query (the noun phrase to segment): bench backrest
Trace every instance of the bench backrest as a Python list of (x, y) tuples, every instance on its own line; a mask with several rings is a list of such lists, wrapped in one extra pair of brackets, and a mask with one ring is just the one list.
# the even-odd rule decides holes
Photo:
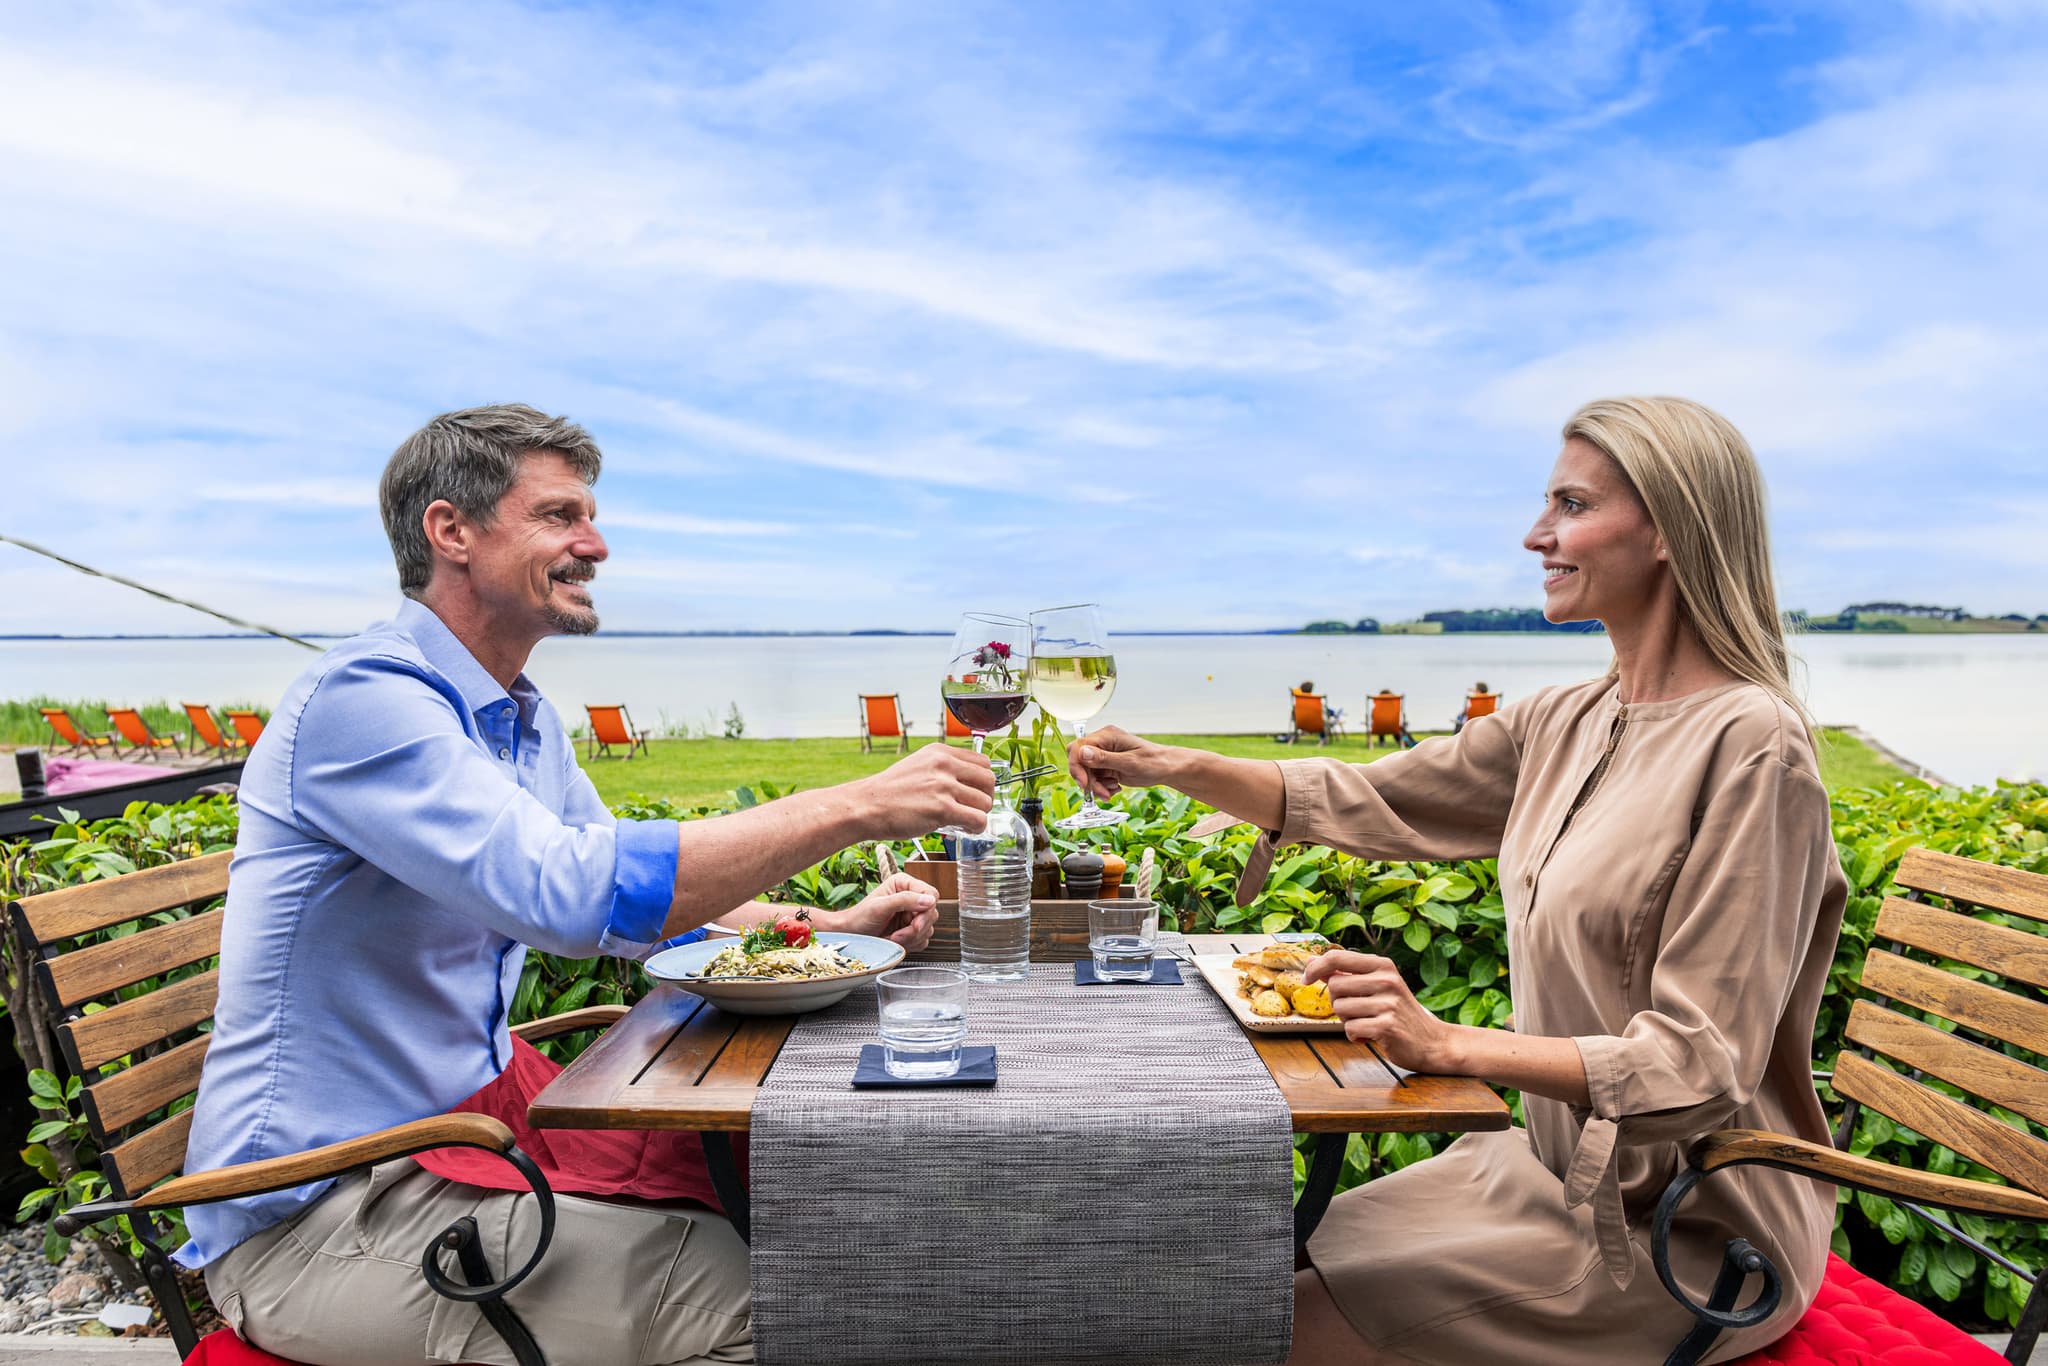
[[(1987, 912), (2048, 923), (2048, 876), (1923, 849), (1912, 849), (1903, 856), (1895, 879), (1911, 896), (1884, 900), (1876, 922), (1875, 939), (1892, 945), (1868, 950), (1861, 985), (1871, 998), (1853, 1002), (1845, 1039), (2037, 1123), (2048, 1124), (2048, 1071), (2009, 1054), (2001, 1045), (2013, 1045), (2037, 1057), (2048, 1052), (2048, 1006), (2038, 996), (2048, 985), (2048, 937), (1977, 918)], [(2048, 1195), (2048, 1144), (1907, 1075), (1845, 1049), (1837, 1061), (1833, 1089), (2037, 1194)], [(2004, 978), (2005, 988), (1945, 969), (1960, 962)], [(1925, 1012), (1958, 1025), (1953, 1034), (1905, 1014), (1893, 1006)], [(1925, 900), (1930, 896), (1945, 899), (1947, 908)]]
[[(88, 1123), (102, 1151), (102, 1170), (119, 1198), (130, 1198), (182, 1170), (190, 1125), (190, 1108), (166, 1116), (165, 1109), (195, 1094), (210, 1035), (198, 1029), (213, 1018), (219, 973), (213, 966), (157, 985), (131, 999), (120, 999), (122, 989), (210, 961), (219, 951), (221, 912), (217, 904), (226, 892), (231, 852), (222, 852), (25, 898), (9, 908), (22, 938), (38, 954), (33, 969), (37, 986), (55, 1019), (58, 1045), (74, 1074), (87, 1080), (80, 1096)], [(155, 924), (163, 914), (190, 905), (194, 914)], [(140, 923), (132, 933), (105, 940), (103, 931)], [(96, 1001), (107, 1008), (86, 1014), (83, 1007)], [(80, 946), (71, 943), (85, 936), (98, 940)]]

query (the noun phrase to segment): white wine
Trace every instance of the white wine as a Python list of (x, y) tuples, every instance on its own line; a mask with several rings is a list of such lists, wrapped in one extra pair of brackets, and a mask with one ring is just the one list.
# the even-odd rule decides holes
[(1059, 720), (1071, 723), (1085, 722), (1101, 712), (1113, 696), (1116, 682), (1116, 666), (1112, 654), (1068, 656), (1033, 656), (1030, 666), (1032, 696), (1043, 710)]

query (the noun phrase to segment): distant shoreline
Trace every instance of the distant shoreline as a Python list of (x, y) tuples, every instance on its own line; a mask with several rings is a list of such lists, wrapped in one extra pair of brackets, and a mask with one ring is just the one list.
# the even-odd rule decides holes
[[(1210, 629), (1118, 630), (1115, 635), (1129, 637), (1263, 637), (1290, 636), (1329, 639), (1371, 637), (1452, 640), (1474, 637), (1601, 636), (1601, 631), (1543, 631), (1539, 630), (1330, 632), (1306, 631), (1299, 628), (1244, 628), (1236, 629)], [(944, 630), (758, 631), (734, 630), (674, 631), (602, 630), (593, 639), (845, 639), (942, 638), (952, 634)], [(0, 642), (36, 643), (202, 641), (266, 641), (278, 638), (257, 633), (141, 634), (0, 634)], [(1951, 624), (1940, 631), (1796, 631), (1789, 634), (1794, 640), (1808, 636), (1853, 636), (1863, 640), (1916, 636), (1997, 635), (2007, 636), (2048, 635), (2023, 629), (1973, 628)], [(297, 632), (304, 639), (337, 641), (352, 638), (358, 632)]]

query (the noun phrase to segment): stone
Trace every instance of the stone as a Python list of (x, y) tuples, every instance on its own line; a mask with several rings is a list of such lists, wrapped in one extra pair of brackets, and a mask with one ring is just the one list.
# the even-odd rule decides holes
[(20, 1333), (27, 1326), (28, 1317), (21, 1309), (11, 1307), (0, 1311), (0, 1334)]
[(54, 1308), (62, 1310), (74, 1309), (89, 1301), (97, 1302), (104, 1299), (108, 1291), (107, 1283), (98, 1275), (88, 1272), (72, 1272), (56, 1282), (48, 1292), (48, 1303)]

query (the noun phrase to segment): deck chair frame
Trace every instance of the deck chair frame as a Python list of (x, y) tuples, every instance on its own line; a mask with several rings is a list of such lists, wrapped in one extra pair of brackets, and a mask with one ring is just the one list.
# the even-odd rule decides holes
[[(1405, 693), (1389, 693), (1369, 694), (1366, 700), (1365, 737), (1368, 745), (1376, 744), (1378, 738), (1384, 736), (1394, 741), (1397, 747), (1412, 748), (1417, 743), (1410, 729), (1405, 710)], [(1396, 703), (1395, 722), (1391, 729), (1380, 724), (1376, 702), (1392, 698)]]
[[(89, 732), (70, 715), (68, 708), (45, 708), (39, 709), (47, 725), (56, 739), (56, 746), (63, 746), (63, 753), (82, 754), (96, 753), (103, 747), (110, 753), (116, 752), (115, 738), (111, 732)], [(67, 736), (63, 727), (70, 727), (71, 735)], [(62, 727), (57, 723), (60, 716), (63, 722)]]
[[(1724, 1330), (1755, 1326), (1771, 1316), (1781, 1297), (1781, 1276), (1765, 1255), (1742, 1237), (1730, 1240), (1707, 1305), (1694, 1304), (1674, 1279), (1667, 1251), (1670, 1226), (1688, 1192), (1717, 1171), (1754, 1163), (1888, 1198), (1955, 1241), (2004, 1268), (2030, 1288), (2004, 1356), (2012, 1363), (2028, 1361), (2048, 1315), (2044, 1280), (1930, 1211), (1937, 1209), (2048, 1223), (2048, 1141), (2023, 1133), (1923, 1083), (1926, 1074), (2039, 1123), (2048, 1123), (2048, 1072), (2008, 1053), (2007, 1044), (2039, 1057), (2048, 1053), (2048, 1005), (2024, 992), (1969, 979), (1908, 956), (1911, 950), (1940, 962), (1966, 963), (2028, 987), (2048, 990), (2048, 937), (1978, 919), (1979, 911), (2048, 923), (2048, 877), (1916, 847), (1903, 856), (1895, 880), (1908, 894), (1883, 901), (1866, 962), (1841, 1051), (1832, 1073), (1817, 1073), (1845, 1102), (1830, 1147), (1756, 1130), (1721, 1130), (1700, 1140), (1661, 1197), (1652, 1230), (1653, 1263), (1664, 1286), (1698, 1321), (1666, 1361), (1666, 1366), (1694, 1366)], [(1847, 1151), (1864, 1106), (2006, 1178), (2008, 1185), (1901, 1168)], [(1738, 1310), (1736, 1301), (1750, 1276), (1762, 1278), (1755, 1299)], [(1958, 1026), (1952, 1034), (1900, 1009), (1939, 1017)], [(1952, 910), (1933, 905), (1930, 894), (1950, 901)], [(1881, 1053), (1903, 1071), (1877, 1061)]]
[[(131, 753), (153, 756), (165, 749), (170, 749), (182, 757), (186, 754), (185, 736), (178, 734), (158, 735), (143, 716), (138, 708), (110, 708), (107, 712), (116, 732), (130, 747)], [(123, 716), (131, 717), (136, 730), (132, 732), (120, 723)]]
[[(474, 1218), (458, 1219), (422, 1249), (421, 1273), (442, 1297), (476, 1304), (522, 1366), (546, 1366), (546, 1357), (503, 1297), (535, 1271), (552, 1240), (556, 1202), (544, 1175), (496, 1118), (467, 1113), (428, 1117), (313, 1150), (197, 1173), (181, 1173), (192, 1113), (179, 1107), (195, 1094), (210, 1034), (198, 1030), (212, 1017), (218, 986), (217, 955), (231, 853), (222, 852), (8, 902), (5, 915), (54, 1020), (59, 1053), (72, 1074), (86, 1079), (80, 1100), (112, 1194), (61, 1213), (52, 1224), (64, 1237), (123, 1215), (144, 1249), (142, 1269), (182, 1357), (190, 1355), (199, 1341), (173, 1267), (160, 1244), (168, 1229), (156, 1216), (162, 1211), (282, 1190), (437, 1148), (468, 1147), (497, 1153), (517, 1170), (538, 1202), (540, 1228), (533, 1251), (515, 1271), (496, 1278), (485, 1257)], [(597, 1006), (519, 1025), (512, 1032), (529, 1041), (608, 1026), (626, 1013), (623, 1006)], [(115, 939), (105, 932), (140, 922), (147, 926)], [(159, 924), (148, 923), (187, 906), (193, 913)], [(83, 1007), (109, 997), (114, 1003), (91, 1014)], [(137, 983), (152, 983), (143, 994), (120, 997)], [(460, 1280), (446, 1269), (452, 1253)]]
[[(1290, 693), (1290, 724), (1289, 743), (1297, 743), (1304, 734), (1316, 734), (1319, 745), (1327, 746), (1335, 735), (1340, 737), (1343, 733), (1341, 714), (1328, 706), (1327, 695), (1292, 689)], [(1319, 713), (1319, 724), (1312, 728), (1303, 725), (1304, 716), (1303, 707), (1313, 703), (1313, 711)]]
[[(634, 727), (626, 703), (593, 705), (585, 704), (590, 723), (587, 758), (593, 758), (610, 755), (613, 747), (624, 747), (623, 759), (630, 760), (636, 752), (652, 755), (648, 748), (649, 729)], [(622, 735), (607, 739), (600, 734), (598, 712), (615, 713)]]
[(208, 707), (183, 701), (181, 705), (188, 718), (191, 752), (196, 754), (203, 748), (215, 751), (224, 757), (248, 750), (251, 745), (230, 727), (224, 727)]
[[(911, 725), (904, 712), (899, 693), (885, 694), (858, 694), (858, 706), (861, 731), (861, 747), (863, 752), (872, 752), (874, 739), (898, 738), (898, 753), (904, 753), (908, 751)], [(896, 732), (894, 736), (878, 734), (872, 731), (870, 719), (870, 703), (880, 701), (885, 699), (893, 706), (896, 720)]]

